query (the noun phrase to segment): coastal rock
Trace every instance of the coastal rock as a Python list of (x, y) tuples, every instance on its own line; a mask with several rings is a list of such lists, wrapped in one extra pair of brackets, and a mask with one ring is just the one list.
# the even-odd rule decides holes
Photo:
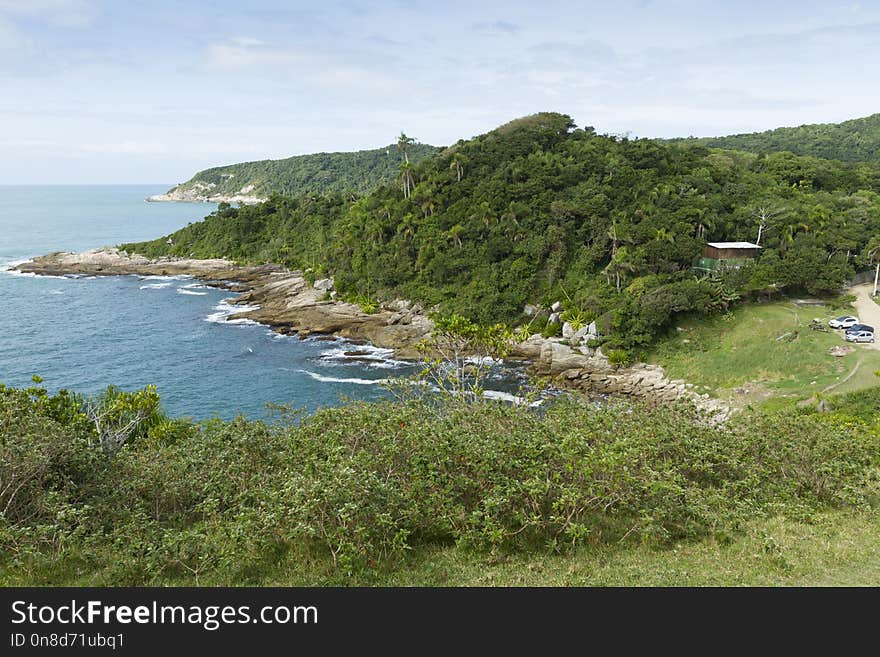
[[(19, 271), (45, 275), (188, 275), (211, 285), (242, 292), (232, 303), (249, 307), (227, 319), (248, 319), (267, 325), (284, 334), (313, 335), (334, 335), (393, 349), (397, 358), (417, 358), (422, 356), (418, 345), (431, 335), (433, 323), (422, 311), (420, 305), (397, 300), (383, 306), (375, 313), (364, 313), (357, 304), (327, 300), (325, 292), (308, 283), (301, 272), (288, 270), (278, 265), (242, 266), (223, 259), (203, 260), (172, 258), (151, 259), (112, 248), (103, 248), (79, 253), (52, 253), (14, 267)], [(532, 359), (536, 373), (554, 376), (560, 383), (592, 395), (627, 395), (654, 404), (687, 401), (695, 404), (711, 422), (723, 422), (732, 412), (723, 402), (700, 395), (679, 380), (670, 381), (660, 366), (640, 363), (629, 367), (612, 367), (599, 349), (574, 348), (559, 338), (546, 338), (536, 334), (513, 346), (511, 355)]]
[(561, 311), (562, 305), (563, 304), (559, 301), (555, 301), (551, 306), (551, 312), (556, 313), (560, 311)]
[(150, 196), (146, 200), (150, 202), (196, 202), (256, 204), (264, 201), (267, 199), (253, 195), (254, 185), (245, 185), (236, 194), (219, 194), (214, 191), (217, 186), (215, 182), (208, 183), (197, 181), (184, 186), (179, 185), (163, 194)]
[(412, 310), (405, 316), (395, 317), (395, 313), (385, 310), (370, 314), (364, 313), (358, 305), (324, 299), (325, 293), (308, 284), (301, 272), (288, 270), (278, 265), (241, 266), (224, 259), (203, 260), (176, 258), (151, 259), (112, 248), (103, 248), (80, 253), (55, 253), (40, 257), (16, 267), (19, 271), (45, 275), (188, 275), (212, 285), (243, 292), (229, 303), (256, 307), (231, 315), (227, 319), (248, 319), (265, 324), (285, 334), (332, 334), (356, 340), (367, 341), (379, 347), (394, 349), (398, 358), (413, 358), (419, 355), (417, 345), (430, 335), (433, 325), (429, 318)]
[(705, 413), (708, 421), (713, 423), (724, 422), (730, 415), (731, 409), (722, 402), (697, 393), (680, 380), (670, 380), (659, 365), (639, 363), (629, 367), (612, 367), (598, 348), (589, 355), (557, 340), (536, 334), (514, 346), (512, 353), (532, 359), (535, 373), (552, 376), (561, 385), (579, 389), (590, 395), (604, 395), (627, 396), (644, 400), (649, 404), (664, 404), (680, 402), (691, 403)]
[(334, 289), (334, 282), (332, 278), (326, 278), (322, 279), (319, 279), (314, 282), (313, 286), (315, 290), (326, 292), (330, 291)]

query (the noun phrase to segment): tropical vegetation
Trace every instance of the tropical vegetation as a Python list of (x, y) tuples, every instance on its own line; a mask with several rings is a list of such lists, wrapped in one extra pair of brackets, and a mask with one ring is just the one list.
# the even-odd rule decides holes
[[(398, 142), (399, 179), (364, 195), (307, 193), (296, 197), (274, 196), (256, 207), (221, 206), (203, 221), (151, 242), (122, 245), (126, 249), (154, 256), (224, 257), (251, 263), (274, 262), (333, 277), (340, 292), (367, 298), (406, 298), (486, 324), (527, 325), (536, 332), (555, 331), (546, 313), (536, 318), (523, 315), (527, 303), (543, 308), (558, 300), (581, 321), (597, 321), (600, 331), (616, 349), (641, 349), (651, 344), (683, 314), (722, 313), (740, 299), (771, 297), (781, 294), (833, 295), (856, 273), (880, 258), (880, 165), (852, 164), (782, 153), (760, 154), (708, 149), (701, 146), (599, 135), (590, 127), (578, 129), (567, 115), (545, 113), (519, 119), (471, 140), (464, 140), (415, 164), (409, 156), (415, 146), (405, 134)], [(692, 268), (707, 241), (759, 241), (762, 254), (752, 265), (703, 276)]]
[[(214, 167), (198, 172), (188, 181), (172, 188), (168, 193), (192, 191), (201, 196), (212, 195), (243, 195), (264, 198), (272, 194), (297, 195), (309, 192), (367, 193), (382, 184), (393, 182), (398, 174), (398, 152), (395, 144), (384, 148), (351, 152), (306, 154), (278, 160), (264, 160)], [(435, 146), (414, 143), (409, 144), (408, 157), (414, 164), (438, 151)]]
[[(562, 399), (540, 412), (471, 398), (435, 397), (330, 408), (301, 419), (284, 414), (277, 422), (168, 420), (154, 404), (153, 391), (111, 392), (94, 401), (63, 391), (52, 396), (37, 384), (29, 389), (0, 388), (0, 580), (7, 584), (219, 584), (436, 583), (439, 572), (426, 573), (433, 558), (460, 563), (554, 560), (574, 568), (582, 556), (617, 558), (625, 551), (651, 561), (673, 563), (678, 550), (730, 545), (753, 536), (757, 527), (790, 526), (838, 518), (857, 525), (876, 514), (880, 441), (876, 390), (832, 400), (829, 413), (793, 407), (775, 411), (749, 411), (720, 427), (686, 406), (650, 410), (639, 405), (594, 404)], [(121, 442), (107, 450), (91, 414), (96, 409), (123, 427), (136, 409), (146, 409)], [(786, 554), (771, 535), (763, 538), (769, 563), (756, 562), (756, 572), (784, 570)]]
[(800, 155), (851, 162), (880, 162), (880, 113), (869, 116), (850, 120), (839, 123), (801, 125), (796, 127), (784, 127), (761, 132), (740, 134), (720, 137), (690, 138), (691, 142), (708, 147), (730, 149), (759, 153), (768, 153), (785, 151)]

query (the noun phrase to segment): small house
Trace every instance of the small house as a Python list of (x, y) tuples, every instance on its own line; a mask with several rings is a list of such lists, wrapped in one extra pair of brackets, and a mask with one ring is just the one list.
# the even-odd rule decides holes
[(761, 248), (759, 245), (749, 242), (708, 242), (704, 248), (703, 255), (694, 264), (694, 268), (706, 272), (721, 268), (738, 268), (757, 257)]

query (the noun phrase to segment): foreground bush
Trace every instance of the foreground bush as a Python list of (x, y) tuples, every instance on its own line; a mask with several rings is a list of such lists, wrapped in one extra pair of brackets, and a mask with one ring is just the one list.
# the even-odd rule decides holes
[[(321, 411), (293, 427), (245, 421), (165, 424), (108, 455), (90, 445), (88, 425), (53, 411), (50, 404), (20, 391), (4, 390), (0, 397), (0, 538), (5, 568), (23, 572), (81, 571), (101, 567), (118, 584), (182, 581), (252, 582), (289, 552), (349, 572), (373, 567), (414, 547), (455, 544), (478, 551), (563, 550), (575, 545), (640, 540), (658, 544), (710, 535), (725, 537), (757, 514), (804, 516), (827, 507), (867, 507), (876, 492), (880, 437), (857, 417), (801, 412), (751, 413), (725, 427), (713, 427), (686, 407), (647, 410), (640, 407), (559, 402), (542, 413), (488, 402), (446, 405), (442, 402), (359, 404)], [(19, 487), (21, 473), (34, 471), (32, 478)], [(12, 502), (8, 491), (19, 486)]]

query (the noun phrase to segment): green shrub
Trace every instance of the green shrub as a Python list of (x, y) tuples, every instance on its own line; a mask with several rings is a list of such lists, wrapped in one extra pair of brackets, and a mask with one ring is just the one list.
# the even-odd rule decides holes
[(631, 350), (625, 349), (612, 349), (608, 351), (607, 356), (609, 363), (613, 365), (625, 367), (631, 365), (634, 361), (634, 354)]
[(866, 506), (876, 493), (880, 435), (852, 413), (875, 413), (876, 403), (868, 396), (850, 399), (850, 414), (790, 411), (744, 413), (726, 426), (713, 426), (687, 405), (646, 409), (637, 404), (589, 404), (563, 399), (538, 413), (526, 408), (487, 402), (445, 403), (442, 397), (422, 401), (357, 404), (322, 410), (291, 427), (237, 419), (176, 426), (157, 423), (146, 438), (127, 443), (111, 456), (88, 444), (88, 428), (74, 420), (53, 420), (50, 405), (25, 391), (1, 390), (0, 403), (0, 491), (24, 471), (29, 473), (14, 501), (0, 497), (7, 511), (0, 519), (0, 572), (25, 574), (28, 582), (59, 583), (59, 573), (112, 584), (203, 583), (262, 583), (290, 553), (304, 564), (327, 564), (328, 572), (367, 573), (380, 561), (391, 565), (410, 548), (453, 545), (480, 551), (559, 551), (587, 542), (599, 546), (633, 539), (659, 544), (733, 532), (757, 515), (803, 516), (826, 507)]
[(559, 322), (549, 322), (549, 320), (541, 334), (544, 338), (558, 337), (562, 335), (562, 324)]

